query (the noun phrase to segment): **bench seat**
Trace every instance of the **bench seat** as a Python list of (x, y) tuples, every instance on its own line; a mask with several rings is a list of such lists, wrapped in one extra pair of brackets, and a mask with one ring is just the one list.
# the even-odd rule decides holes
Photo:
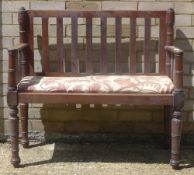
[(55, 77), (33, 76), (27, 76), (22, 79), (18, 85), (19, 92), (65, 92), (86, 93), (141, 93), (168, 94), (173, 92), (174, 86), (172, 80), (167, 76), (156, 76), (134, 75), (92, 75), (94, 76), (71, 77)]

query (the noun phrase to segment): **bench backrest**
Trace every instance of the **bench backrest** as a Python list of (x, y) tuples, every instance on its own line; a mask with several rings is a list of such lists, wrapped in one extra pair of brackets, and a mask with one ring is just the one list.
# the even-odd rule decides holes
[[(170, 9), (166, 11), (54, 11), (32, 10), (26, 10), (22, 8), (19, 13), (20, 37), (21, 42), (29, 44), (29, 49), (27, 53), (29, 75), (34, 74), (34, 32), (33, 26), (34, 18), (38, 17), (42, 19), (42, 37), (41, 41), (42, 55), (42, 74), (49, 76), (56, 75), (58, 76), (67, 74), (71, 76), (74, 75), (80, 75), (79, 66), (78, 41), (78, 18), (84, 18), (86, 23), (85, 67), (83, 74), (94, 74), (93, 49), (92, 22), (94, 18), (100, 18), (100, 39), (99, 60), (100, 68), (99, 73), (103, 74), (107, 74), (107, 55), (108, 51), (107, 36), (107, 18), (115, 18), (115, 43), (114, 74), (122, 74), (122, 65), (121, 67), (123, 57), (122, 46), (122, 24), (121, 22), (122, 18), (129, 18), (130, 22), (129, 26), (130, 32), (130, 39), (129, 48), (128, 74), (137, 74), (137, 56), (136, 52), (137, 46), (136, 35), (137, 37), (137, 18), (143, 18), (144, 22), (144, 27), (143, 54), (144, 57), (142, 74), (151, 74), (150, 68), (151, 40), (151, 26), (152, 18), (158, 18), (159, 24), (159, 40), (158, 42), (159, 68), (158, 72), (153, 72), (159, 74), (166, 74), (166, 70), (168, 66), (164, 49), (164, 45), (172, 45), (173, 37), (174, 11)], [(56, 18), (56, 35), (57, 41), (56, 40), (57, 55), (56, 53), (57, 61), (57, 71), (52, 72), (49, 67), (49, 43), (48, 20), (53, 17)], [(70, 47), (71, 51), (70, 58), (71, 62), (70, 66), (71, 68), (69, 73), (64, 70), (65, 58), (64, 60), (65, 55), (63, 39), (63, 22), (65, 18), (71, 18), (71, 45)]]

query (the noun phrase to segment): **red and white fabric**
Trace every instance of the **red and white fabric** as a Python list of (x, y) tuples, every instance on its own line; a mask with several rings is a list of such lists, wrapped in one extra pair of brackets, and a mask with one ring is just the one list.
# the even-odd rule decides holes
[(24, 77), (18, 85), (18, 90), (21, 92), (58, 92), (87, 93), (152, 93), (165, 94), (172, 93), (174, 86), (172, 80), (167, 76), (158, 76), (124, 75), (93, 75), (95, 76), (72, 77), (52, 77), (34, 76), (30, 76)]

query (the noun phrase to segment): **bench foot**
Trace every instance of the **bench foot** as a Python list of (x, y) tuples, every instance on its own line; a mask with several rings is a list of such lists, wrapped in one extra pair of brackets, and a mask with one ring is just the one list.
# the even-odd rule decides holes
[(20, 106), (20, 117), (21, 121), (22, 137), (22, 144), (23, 148), (27, 148), (29, 147), (28, 132), (28, 104), (26, 103), (21, 103)]
[(24, 148), (29, 148), (29, 142), (24, 142), (26, 143), (22, 142), (23, 149)]
[(175, 161), (171, 160), (170, 163), (171, 167), (175, 170), (176, 170), (180, 169), (179, 164), (181, 163), (179, 161)]
[(19, 159), (15, 160), (17, 159), (11, 160), (11, 164), (12, 164), (14, 168), (19, 168), (20, 164), (20, 157)]

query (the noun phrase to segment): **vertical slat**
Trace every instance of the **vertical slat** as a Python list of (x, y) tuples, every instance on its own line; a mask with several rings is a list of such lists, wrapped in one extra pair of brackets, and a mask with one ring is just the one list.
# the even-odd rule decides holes
[(145, 17), (145, 25), (144, 36), (145, 34), (144, 43), (144, 73), (149, 73), (150, 71), (150, 45), (151, 29), (151, 18), (149, 17)]
[(116, 58), (115, 63), (115, 72), (117, 73), (121, 73), (121, 58), (122, 60), (121, 55), (121, 29), (122, 31), (121, 26), (121, 19), (120, 17), (116, 17), (116, 25), (115, 38), (116, 36), (115, 40), (116, 38), (115, 54)]
[(77, 21), (78, 23), (78, 18), (76, 17), (72, 17), (72, 26), (71, 33), (72, 31), (71, 36), (72, 40), (71, 49), (71, 69), (72, 73), (77, 73), (79, 72), (79, 68), (78, 53), (77, 54), (78, 50), (78, 42), (77, 44), (78, 36), (78, 26)]
[(159, 49), (159, 72), (160, 74), (164, 74), (165, 72), (165, 63), (166, 61), (165, 56), (165, 52), (164, 48), (166, 40), (166, 36), (165, 33), (166, 35), (166, 30), (165, 19), (166, 18), (162, 17), (160, 19), (160, 40), (159, 44), (160, 42)]
[(92, 47), (93, 49), (92, 44), (92, 17), (87, 17), (86, 20), (86, 71), (87, 73), (91, 73), (93, 72), (92, 61), (93, 56), (92, 55)]
[(172, 70), (169, 70), (169, 74), (166, 75), (170, 75), (169, 76), (174, 82), (174, 72), (175, 68), (174, 59), (174, 55), (171, 53), (167, 52), (167, 59), (169, 59), (169, 62), (166, 62), (167, 65), (165, 66), (167, 67)]
[(63, 18), (59, 17), (57, 19), (57, 51), (58, 61), (57, 59), (58, 63), (58, 71), (60, 72), (64, 72), (64, 54), (63, 39)]
[(49, 70), (49, 64), (48, 51), (49, 53), (48, 46), (48, 19), (47, 17), (43, 17), (42, 20), (42, 49), (43, 65), (43, 72), (46, 74)]
[[(91, 73), (93, 72), (92, 59), (93, 58), (92, 51), (93, 53), (92, 49), (93, 51), (92, 40), (92, 18), (91, 16), (87, 16), (86, 19), (86, 60), (85, 58), (86, 64), (86, 73), (92, 74)], [(89, 108), (90, 106), (86, 104), (87, 105), (82, 105), (82, 109), (84, 107)]]
[(101, 51), (100, 66), (100, 72), (102, 73), (106, 73), (107, 71), (107, 17), (103, 16), (102, 18), (101, 16)]
[(33, 75), (34, 73), (34, 37), (33, 22), (33, 17), (30, 16), (29, 19), (29, 26), (27, 34), (28, 34), (28, 40), (29, 46), (28, 53), (29, 69), (30, 75)]
[(130, 66), (129, 64), (130, 72), (131, 74), (135, 74), (136, 72), (136, 19), (135, 17), (131, 17), (130, 20), (130, 50), (129, 48), (130, 52), (129, 54), (130, 56)]

